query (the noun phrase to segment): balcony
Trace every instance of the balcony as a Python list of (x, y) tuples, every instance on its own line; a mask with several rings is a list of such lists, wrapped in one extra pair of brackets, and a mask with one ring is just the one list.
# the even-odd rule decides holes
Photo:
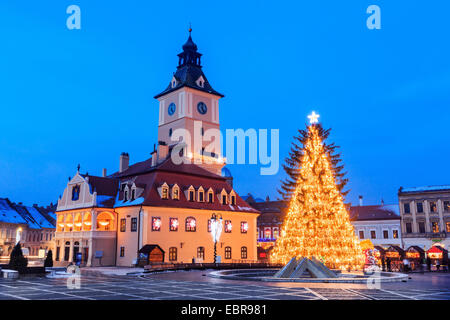
[(403, 233), (402, 236), (404, 238), (419, 238), (438, 239), (444, 239), (447, 237), (447, 233), (445, 232), (431, 233), (433, 232), (429, 232), (425, 233)]
[(116, 231), (82, 231), (62, 232), (58, 231), (56, 232), (55, 233), (55, 238), (58, 239), (66, 239), (73, 238), (82, 239), (103, 238), (115, 238), (116, 236)]

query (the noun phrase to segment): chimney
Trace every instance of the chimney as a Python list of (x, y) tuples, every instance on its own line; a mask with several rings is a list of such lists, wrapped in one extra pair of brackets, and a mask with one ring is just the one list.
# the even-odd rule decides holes
[(122, 152), (120, 156), (119, 171), (120, 173), (128, 169), (129, 165), (129, 157), (128, 153)]
[(104, 168), (102, 170), (102, 177), (106, 177), (107, 175), (107, 170), (108, 169)]
[(167, 158), (169, 151), (169, 147), (165, 142), (161, 141), (159, 141), (158, 145), (157, 158), (157, 162), (159, 163), (163, 161)]
[(361, 194), (359, 197), (359, 206), (363, 206), (363, 197)]

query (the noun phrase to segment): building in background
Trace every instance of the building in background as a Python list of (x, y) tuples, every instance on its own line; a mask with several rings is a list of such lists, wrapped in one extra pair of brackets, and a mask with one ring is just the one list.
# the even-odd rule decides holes
[[(221, 217), (223, 221), (222, 234), (217, 244), (217, 255), (221, 257), (221, 262), (252, 261), (257, 260), (256, 235), (256, 219), (259, 212), (247, 204), (234, 190), (231, 173), (223, 168), (226, 160), (221, 156), (220, 138), (214, 153), (208, 149), (211, 140), (198, 139), (210, 130), (219, 131), (219, 99), (224, 96), (213, 89), (203, 72), (200, 61), (202, 55), (197, 52), (197, 46), (189, 35), (188, 41), (182, 46), (183, 50), (178, 56), (178, 66), (167, 87), (155, 97), (159, 102), (158, 141), (149, 159), (130, 165), (129, 153), (122, 153), (119, 160), (119, 170), (108, 176), (105, 169), (102, 177), (79, 173), (79, 167), (74, 177), (70, 179), (57, 205), (56, 263), (64, 265), (74, 261), (81, 252), (81, 262), (87, 266), (107, 265), (130, 266), (134, 264), (151, 250), (157, 249), (157, 262), (186, 263), (194, 261), (214, 262), (214, 245), (211, 235), (211, 220), (213, 215)], [(172, 139), (180, 131), (190, 133), (185, 140)], [(176, 164), (172, 158), (172, 153), (178, 155), (182, 162)], [(152, 262), (151, 257), (146, 257), (147, 261)]]
[(55, 230), (54, 209), (53, 205), (45, 208), (36, 205), (30, 206), (26, 206), (21, 203), (14, 203), (6, 198), (0, 198), (0, 256), (9, 256), (16, 243), (20, 241), (25, 256), (38, 257), (40, 252), (43, 255), (50, 250), (54, 250), (54, 244), (53, 240)]
[(400, 188), (398, 194), (401, 217), (401, 222), (403, 238), (405, 247), (409, 247), (414, 245), (428, 250), (434, 245), (439, 245), (447, 250), (450, 244), (450, 240), (448, 236), (450, 232), (450, 186), (429, 186), (425, 187)]

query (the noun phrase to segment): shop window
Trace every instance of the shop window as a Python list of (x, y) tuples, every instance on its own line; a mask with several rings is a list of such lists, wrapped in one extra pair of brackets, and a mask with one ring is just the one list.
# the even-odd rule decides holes
[(270, 239), (271, 237), (271, 228), (265, 228), (264, 231), (264, 238), (266, 239)]
[(137, 230), (137, 219), (138, 218), (134, 217), (132, 218), (131, 219), (131, 232), (136, 232)]
[(190, 232), (195, 232), (196, 230), (196, 219), (192, 217), (187, 217), (185, 223), (185, 231)]
[(160, 231), (161, 229), (161, 218), (159, 217), (152, 217), (152, 231)]
[(197, 258), (200, 259), (204, 260), (205, 258), (205, 248), (203, 247), (198, 247), (197, 250)]
[(225, 233), (231, 233), (232, 231), (232, 224), (231, 220), (225, 220)]
[(408, 202), (409, 203), (404, 203), (404, 212), (405, 214), (409, 214), (410, 212), (410, 203)]
[(125, 255), (125, 247), (120, 247), (120, 257), (124, 257)]
[(371, 239), (376, 239), (376, 231), (375, 230), (372, 230), (370, 231)]
[(231, 247), (227, 246), (226, 248), (225, 246), (225, 259), (230, 259), (232, 258), (232, 254)]
[(247, 259), (247, 247), (243, 246), (242, 248), (241, 246), (241, 259)]
[(248, 222), (244, 221), (242, 222), (241, 223), (241, 233), (247, 233), (248, 229)]
[(170, 218), (169, 221), (170, 225), (170, 229), (168, 230), (173, 231), (178, 231), (179, 221), (178, 223), (178, 218)]
[(279, 237), (279, 229), (280, 228), (276, 227), (274, 228), (273, 229), (273, 238), (276, 239)]
[(362, 231), (359, 231), (359, 237), (360, 239), (364, 239), (364, 231), (360, 230)]
[(394, 239), (398, 239), (398, 230), (394, 229), (396, 230), (393, 230), (393, 237)]
[(419, 233), (424, 233), (426, 232), (425, 227), (425, 223), (423, 222), (419, 222), (418, 225)]
[(435, 201), (430, 201), (429, 204), (430, 208), (430, 212), (433, 213), (437, 212), (437, 206)]
[(126, 219), (124, 218), (120, 220), (120, 232), (125, 232), (126, 230)]
[(417, 208), (417, 213), (423, 213), (423, 203), (421, 202), (417, 202), (416, 206)]
[(389, 238), (389, 234), (388, 230), (383, 230), (383, 237), (384, 239), (388, 239)]
[(169, 261), (176, 261), (177, 259), (177, 248), (175, 247), (170, 247), (169, 250)]

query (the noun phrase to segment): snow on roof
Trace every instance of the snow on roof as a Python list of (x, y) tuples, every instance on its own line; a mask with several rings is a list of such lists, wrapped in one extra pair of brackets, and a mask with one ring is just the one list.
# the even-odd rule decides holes
[(439, 186), (428, 186), (418, 187), (404, 188), (400, 191), (403, 193), (408, 192), (417, 192), (436, 191), (442, 191), (446, 190), (450, 191), (450, 185), (441, 185)]
[(54, 226), (39, 212), (36, 208), (32, 207), (26, 207), (27, 210), (32, 217), (37, 223), (41, 228), (54, 228)]
[(15, 210), (10, 205), (7, 199), (4, 199), (0, 198), (0, 221), (3, 222), (8, 223), (23, 224), (27, 224), (27, 221), (23, 219), (21, 215)]

